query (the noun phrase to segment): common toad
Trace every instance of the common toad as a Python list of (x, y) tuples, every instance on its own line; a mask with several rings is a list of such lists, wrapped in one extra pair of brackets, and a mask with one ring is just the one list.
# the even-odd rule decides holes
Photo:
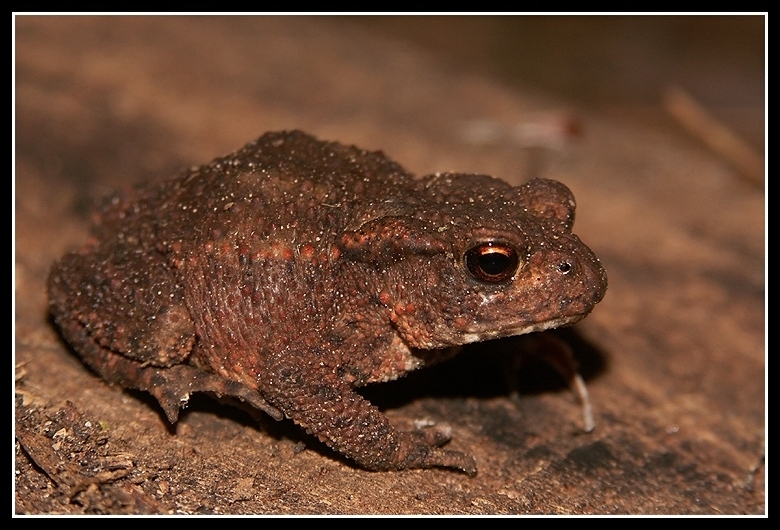
[(370, 470), (394, 470), (438, 466), (476, 473), (473, 457), (440, 447), (450, 438), (445, 429), (395, 430), (384, 414), (353, 390), (368, 383), (387, 381), (452, 354), (459, 345), (569, 325), (585, 317), (603, 297), (608, 280), (595, 254), (571, 233), (575, 204), (571, 191), (558, 181), (536, 179), (516, 188), (486, 175), (440, 173), (418, 179), (381, 153), (318, 140), (299, 131), (268, 133), (236, 152), (157, 184), (136, 187), (132, 193), (113, 196), (101, 207), (92, 242), (55, 263), (48, 282), (51, 311), (64, 336), (87, 365), (107, 381), (153, 394), (172, 423), (193, 392), (207, 392), (236, 397), (280, 420), (285, 415), (337, 451)]

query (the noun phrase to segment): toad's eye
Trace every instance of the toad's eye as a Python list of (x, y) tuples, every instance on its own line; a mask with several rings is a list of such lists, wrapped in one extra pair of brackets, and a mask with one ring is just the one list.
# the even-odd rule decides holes
[(472, 248), (466, 252), (464, 258), (467, 269), (475, 278), (483, 282), (496, 283), (504, 282), (513, 276), (519, 266), (519, 258), (517, 252), (511, 247), (501, 242), (486, 242)]

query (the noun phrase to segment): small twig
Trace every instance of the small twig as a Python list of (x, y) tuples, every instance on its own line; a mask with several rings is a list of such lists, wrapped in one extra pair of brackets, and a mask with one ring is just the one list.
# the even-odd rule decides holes
[(717, 120), (701, 105), (683, 90), (677, 87), (670, 87), (663, 94), (664, 105), (667, 111), (693, 135), (701, 139), (709, 148), (735, 165), (742, 175), (753, 183), (763, 187), (765, 175), (764, 161), (760, 155), (749, 145), (728, 128)]

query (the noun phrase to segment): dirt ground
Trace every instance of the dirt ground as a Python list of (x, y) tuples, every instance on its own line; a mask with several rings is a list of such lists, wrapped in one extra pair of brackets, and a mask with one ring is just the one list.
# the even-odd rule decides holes
[[(16, 17), (15, 226), (15, 514), (765, 514), (765, 191), (670, 118), (650, 118), (643, 107), (627, 113), (574, 103), (548, 91), (521, 88), (357, 21), (319, 17), (23, 17)], [(610, 275), (607, 296), (589, 317), (560, 336), (572, 346), (590, 390), (597, 426), (592, 433), (583, 432), (579, 405), (550, 366), (523, 356), (525, 341), (513, 338), (473, 346), (453, 360), (364, 391), (400, 427), (426, 417), (453, 427), (450, 447), (473, 454), (479, 464), (476, 478), (442, 469), (374, 473), (359, 469), (286, 420), (281, 422), (197, 395), (176, 425), (170, 427), (156, 402), (146, 394), (111, 387), (92, 374), (64, 344), (47, 315), (45, 280), (53, 260), (87, 240), (91, 203), (115, 188), (167, 175), (234, 150), (266, 131), (293, 128), (371, 149), (380, 149), (417, 174), (448, 170), (487, 173), (517, 184), (536, 174), (564, 181), (578, 201), (576, 233), (596, 252)]]

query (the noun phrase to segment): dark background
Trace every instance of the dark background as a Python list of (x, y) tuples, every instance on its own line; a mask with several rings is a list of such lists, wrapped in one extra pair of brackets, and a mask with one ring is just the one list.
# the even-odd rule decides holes
[(669, 118), (662, 111), (660, 93), (670, 85), (683, 86), (717, 116), (762, 151), (764, 146), (765, 60), (764, 17), (758, 16), (536, 16), (348, 17), (347, 21), (430, 49), (457, 68), (481, 73), (511, 85), (541, 91), (581, 107), (629, 120), (643, 120), (651, 124), (663, 123)]

